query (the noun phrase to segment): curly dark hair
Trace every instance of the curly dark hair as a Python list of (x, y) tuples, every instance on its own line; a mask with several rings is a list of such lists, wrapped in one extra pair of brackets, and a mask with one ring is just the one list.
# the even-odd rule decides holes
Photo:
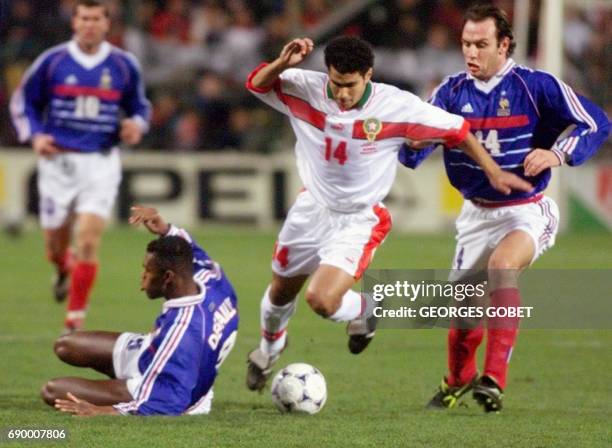
[(467, 21), (480, 22), (488, 18), (492, 18), (496, 26), (498, 45), (504, 37), (508, 37), (510, 41), (509, 47), (507, 53), (508, 57), (512, 55), (516, 46), (511, 25), (506, 12), (494, 5), (490, 4), (476, 4), (469, 8), (464, 15), (463, 27)]
[(160, 272), (170, 270), (180, 274), (192, 275), (193, 265), (193, 251), (191, 245), (183, 238), (176, 236), (162, 236), (157, 239), (151, 241), (147, 246), (147, 252), (154, 255), (157, 268)]
[(324, 52), (325, 58), (325, 63), (328, 69), (333, 66), (335, 70), (342, 74), (358, 72), (363, 75), (374, 65), (374, 55), (371, 47), (369, 43), (356, 37), (337, 37), (330, 41), (325, 48)]

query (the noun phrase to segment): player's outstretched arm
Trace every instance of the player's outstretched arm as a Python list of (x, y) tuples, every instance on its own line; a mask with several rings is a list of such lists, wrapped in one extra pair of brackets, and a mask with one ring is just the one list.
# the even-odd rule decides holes
[(514, 174), (509, 172), (503, 171), (474, 136), (469, 132), (466, 138), (459, 146), (462, 150), (472, 158), (484, 171), (491, 185), (497, 190), (504, 194), (510, 194), (512, 190), (529, 192), (533, 190), (533, 186), (525, 180)]
[(277, 78), (285, 70), (297, 66), (313, 51), (314, 45), (313, 41), (308, 38), (298, 38), (292, 40), (284, 46), (278, 58), (258, 71), (256, 75), (251, 80), (252, 86), (259, 89), (264, 89), (272, 87)]
[(139, 205), (131, 206), (131, 215), (128, 222), (135, 226), (142, 224), (152, 233), (162, 236), (170, 235), (179, 236), (191, 244), (194, 255), (194, 264), (203, 263), (210, 258), (204, 249), (197, 244), (197, 243), (185, 229), (173, 226), (166, 222), (155, 208)]
[(116, 410), (113, 406), (98, 406), (78, 398), (71, 393), (67, 393), (68, 400), (60, 399), (56, 399), (54, 407), (60, 411), (63, 412), (72, 414), (76, 416), (81, 416), (112, 415), (120, 415), (120, 412)]
[(139, 205), (131, 206), (131, 215), (128, 222), (132, 225), (136, 226), (142, 224), (152, 233), (159, 235), (166, 235), (170, 229), (170, 225), (166, 222), (156, 209), (152, 207), (143, 206)]

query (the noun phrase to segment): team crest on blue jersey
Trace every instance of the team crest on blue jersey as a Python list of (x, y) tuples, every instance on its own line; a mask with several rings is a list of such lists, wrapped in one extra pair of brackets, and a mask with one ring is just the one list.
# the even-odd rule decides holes
[(371, 143), (375, 141), (377, 136), (382, 130), (382, 123), (379, 119), (375, 118), (367, 118), (363, 123), (363, 130), (366, 135), (368, 141)]
[(67, 85), (75, 85), (78, 83), (78, 79), (77, 78), (74, 74), (71, 74), (65, 78), (64, 83)]
[(504, 97), (502, 97), (499, 102), (499, 107), (497, 110), (497, 116), (508, 116), (511, 114), (510, 109), (510, 103), (508, 99)]
[(112, 86), (112, 77), (108, 68), (104, 68), (102, 74), (100, 78), (100, 82), (99, 86), (104, 89), (110, 89)]

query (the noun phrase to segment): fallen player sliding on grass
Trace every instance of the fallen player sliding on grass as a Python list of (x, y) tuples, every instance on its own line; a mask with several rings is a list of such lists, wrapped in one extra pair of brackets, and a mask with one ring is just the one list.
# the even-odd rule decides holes
[(155, 209), (146, 207), (133, 207), (130, 223), (135, 225), (142, 224), (159, 237), (148, 244), (143, 264), (141, 288), (150, 299), (165, 298), (162, 312), (156, 320), (154, 329), (150, 334), (122, 333), (103, 331), (79, 331), (59, 337), (55, 345), (55, 352), (61, 360), (71, 365), (90, 368), (107, 375), (111, 379), (93, 380), (75, 377), (62, 377), (47, 382), (42, 390), (43, 401), (61, 411), (81, 416), (127, 414), (154, 415), (206, 414), (210, 412), (213, 395), (212, 387), (220, 366), (232, 349), (237, 335), (238, 317), (236, 296), (232, 286), (218, 264), (211, 260), (203, 249), (195, 243), (187, 232), (165, 222)]

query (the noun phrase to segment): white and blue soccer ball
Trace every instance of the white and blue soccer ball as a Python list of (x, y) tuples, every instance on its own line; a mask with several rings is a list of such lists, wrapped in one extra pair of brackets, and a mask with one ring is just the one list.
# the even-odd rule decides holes
[(283, 413), (299, 413), (314, 414), (320, 411), (326, 402), (327, 396), (327, 390), (325, 378), (317, 368), (305, 363), (295, 363), (287, 366), (279, 371), (274, 378), (272, 384), (272, 400), (278, 409)]

